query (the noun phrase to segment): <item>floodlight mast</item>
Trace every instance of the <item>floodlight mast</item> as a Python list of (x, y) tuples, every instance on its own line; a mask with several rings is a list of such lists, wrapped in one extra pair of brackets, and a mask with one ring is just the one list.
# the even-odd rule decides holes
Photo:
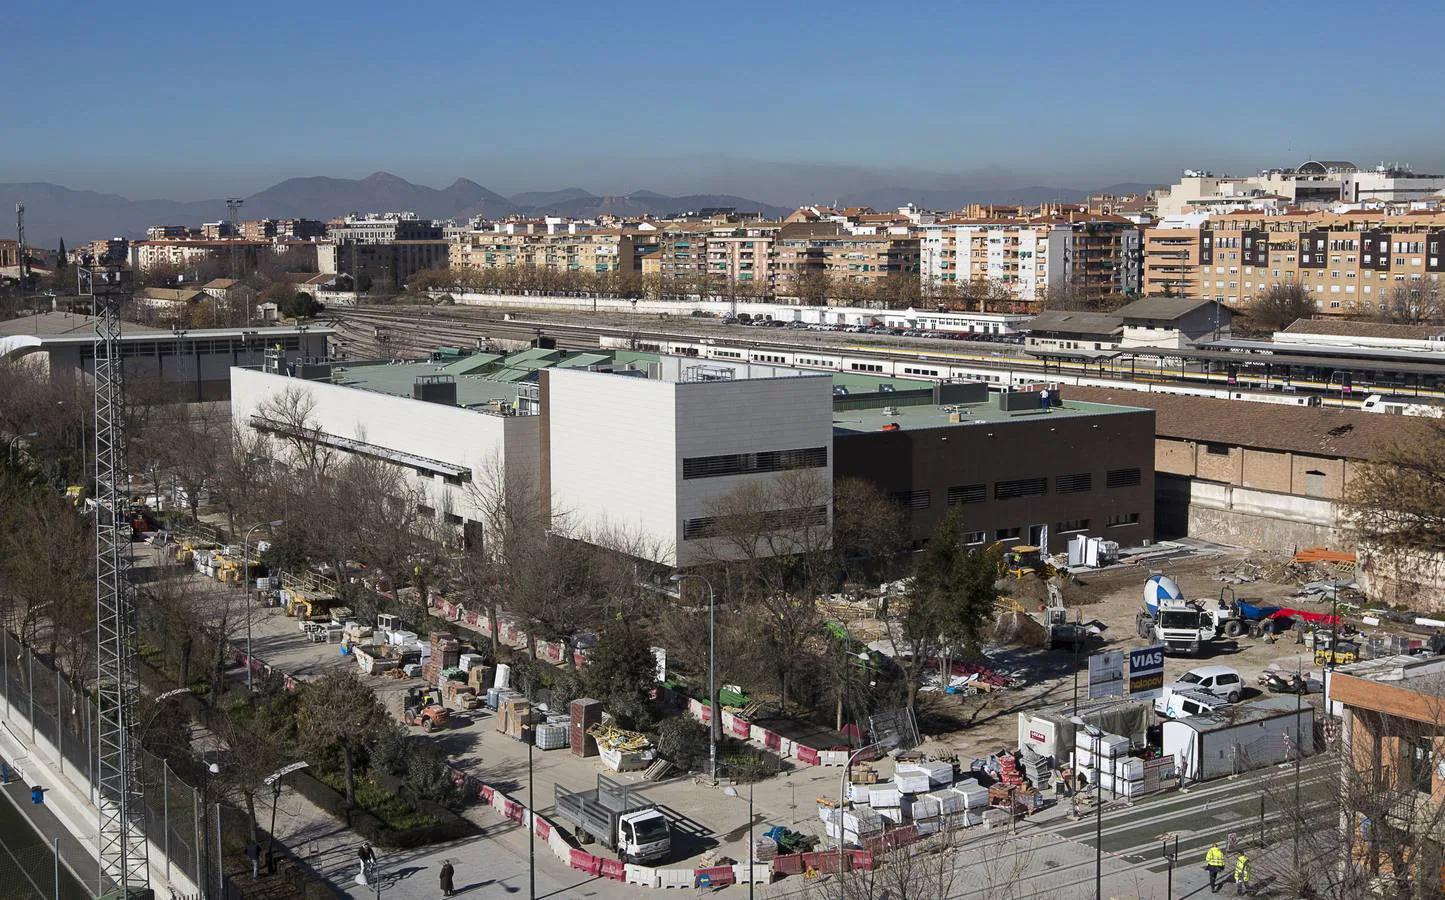
[(131, 526), (128, 520), (129, 480), (126, 458), (124, 374), (122, 370), (120, 309), (130, 293), (131, 271), (116, 265), (78, 268), (80, 294), (92, 296), (96, 322), (93, 348), (94, 372), (96, 583), (97, 640), (98, 857), (101, 882), (125, 896), (150, 886), (145, 815), (132, 710), (137, 690), (135, 617), (131, 579)]

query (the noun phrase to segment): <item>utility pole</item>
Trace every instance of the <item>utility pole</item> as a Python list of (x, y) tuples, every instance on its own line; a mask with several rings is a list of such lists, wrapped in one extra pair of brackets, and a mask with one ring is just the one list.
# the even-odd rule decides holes
[(137, 741), (130, 715), (138, 686), (135, 657), (136, 639), (131, 568), (131, 526), (126, 517), (129, 495), (124, 416), (125, 400), (119, 309), (130, 296), (130, 270), (111, 264), (78, 268), (79, 294), (92, 296), (97, 323), (93, 346), (94, 376), (97, 669), (98, 856), (101, 879), (128, 896), (132, 891), (148, 889), (149, 877), (145, 811), (138, 769)]

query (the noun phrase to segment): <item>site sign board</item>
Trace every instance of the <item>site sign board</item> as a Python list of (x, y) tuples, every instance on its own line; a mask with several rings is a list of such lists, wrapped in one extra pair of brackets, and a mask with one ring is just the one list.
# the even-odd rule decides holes
[(1128, 697), (1138, 699), (1148, 699), (1162, 696), (1164, 673), (1164, 645), (1157, 645), (1129, 651)]
[(1093, 654), (1089, 657), (1088, 666), (1089, 677), (1088, 690), (1088, 698), (1122, 697), (1124, 692), (1123, 655), (1119, 650)]

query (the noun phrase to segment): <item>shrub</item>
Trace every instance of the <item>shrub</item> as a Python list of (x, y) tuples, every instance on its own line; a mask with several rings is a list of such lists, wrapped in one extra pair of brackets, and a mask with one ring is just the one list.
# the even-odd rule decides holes
[(689, 771), (698, 771), (705, 767), (709, 753), (708, 729), (704, 724), (688, 716), (674, 716), (661, 722), (658, 728), (658, 749), (662, 756), (680, 768)]

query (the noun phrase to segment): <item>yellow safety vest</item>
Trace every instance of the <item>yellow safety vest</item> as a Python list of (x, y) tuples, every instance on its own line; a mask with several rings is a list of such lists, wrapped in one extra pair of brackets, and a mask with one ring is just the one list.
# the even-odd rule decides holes
[(1211, 847), (1206, 854), (1206, 866), (1213, 867), (1223, 868), (1225, 864), (1225, 856), (1222, 850), (1217, 847)]
[(1239, 856), (1236, 862), (1235, 873), (1235, 880), (1242, 883), (1249, 881), (1250, 873), (1249, 861), (1245, 856)]

